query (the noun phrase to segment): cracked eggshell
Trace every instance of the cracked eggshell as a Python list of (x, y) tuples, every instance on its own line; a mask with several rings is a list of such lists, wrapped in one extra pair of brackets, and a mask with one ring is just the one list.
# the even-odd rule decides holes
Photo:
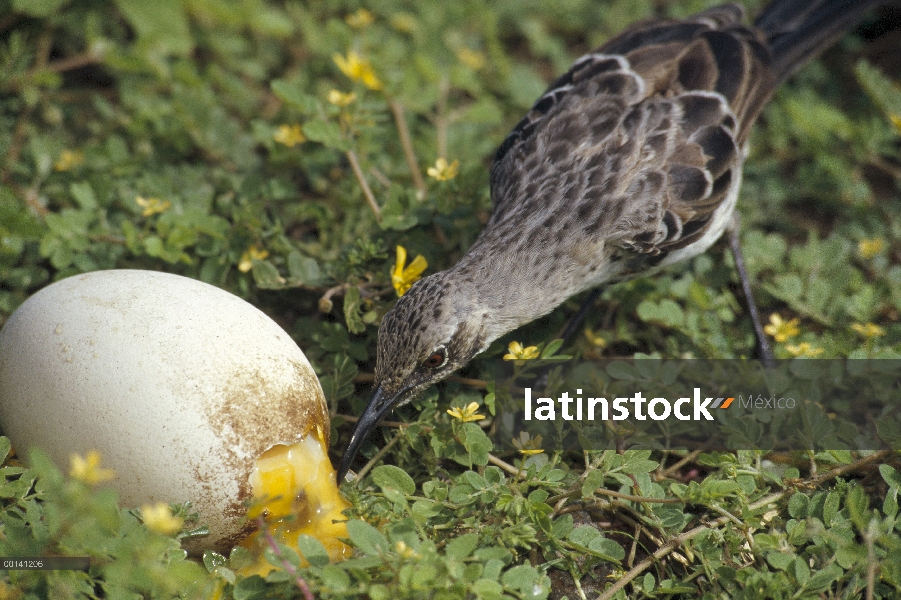
[(42, 448), (60, 466), (67, 470), (71, 455), (96, 448), (102, 455), (102, 466), (114, 468), (121, 505), (128, 507), (150, 503), (191, 501), (211, 536), (185, 541), (186, 549), (194, 553), (210, 548), (227, 551), (254, 527), (244, 522), (245, 502), (252, 495), (248, 478), (258, 456), (275, 444), (299, 442), (307, 433), (315, 433), (328, 447), (329, 421), (323, 392), (311, 365), (292, 339), (270, 318), (242, 299), (210, 285), (176, 275), (148, 271), (114, 270), (77, 275), (53, 284), (31, 297), (12, 315), (0, 333), (0, 426), (21, 456), (31, 447)]

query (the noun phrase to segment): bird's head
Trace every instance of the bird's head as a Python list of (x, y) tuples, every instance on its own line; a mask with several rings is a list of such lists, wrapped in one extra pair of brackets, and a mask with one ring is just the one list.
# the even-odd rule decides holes
[(446, 271), (434, 274), (416, 283), (385, 316), (379, 329), (374, 391), (368, 405), (360, 417), (348, 447), (343, 456), (338, 471), (338, 482), (342, 480), (357, 452), (386, 413), (396, 406), (404, 404), (430, 385), (446, 378), (467, 363), (493, 341), (489, 336), (486, 328), (488, 312), (480, 308), (476, 294), (465, 281), (453, 280)]

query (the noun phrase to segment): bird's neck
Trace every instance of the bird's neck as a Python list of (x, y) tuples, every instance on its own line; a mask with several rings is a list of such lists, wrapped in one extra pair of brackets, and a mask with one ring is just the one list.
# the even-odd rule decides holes
[[(458, 289), (457, 293), (469, 297), (473, 311), (484, 313), (483, 341), (486, 345), (509, 332), (550, 312), (570, 296), (580, 291), (573, 282), (572, 273), (555, 265), (548, 264), (546, 268), (532, 263), (533, 256), (512, 256), (501, 253), (490, 255), (473, 248), (461, 261), (450, 270), (451, 281), (465, 289)], [(534, 277), (539, 272), (542, 277)]]

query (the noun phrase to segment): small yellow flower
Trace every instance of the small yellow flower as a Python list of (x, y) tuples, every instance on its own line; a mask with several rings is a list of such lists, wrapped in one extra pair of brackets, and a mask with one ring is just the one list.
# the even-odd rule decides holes
[(463, 47), (457, 50), (456, 54), (459, 61), (471, 69), (477, 71), (483, 68), (487, 59), (483, 53), (466, 47)]
[(476, 412), (479, 408), (479, 404), (476, 402), (471, 402), (467, 407), (456, 407), (447, 411), (448, 414), (464, 423), (477, 421), (487, 418), (483, 415), (479, 414)]
[(355, 81), (359, 81), (370, 90), (378, 90), (382, 89), (382, 84), (375, 74), (374, 70), (368, 60), (364, 59), (354, 51), (349, 51), (346, 57), (336, 54), (333, 56), (333, 60), (338, 67), (346, 76)]
[(306, 139), (301, 127), (299, 124), (287, 125), (289, 124), (281, 124), (273, 135), (273, 140), (290, 148), (295, 146), (305, 141)]
[(604, 348), (607, 344), (606, 340), (600, 335), (595, 333), (592, 329), (587, 328), (583, 331), (585, 336), (591, 345), (597, 348)]
[(155, 197), (149, 198), (145, 198), (141, 196), (137, 196), (135, 200), (137, 205), (143, 209), (142, 216), (147, 217), (153, 216), (155, 214), (161, 214), (170, 208), (171, 204), (170, 200), (161, 200)]
[(152, 505), (143, 505), (140, 510), (141, 514), (141, 518), (145, 526), (152, 531), (167, 536), (172, 535), (180, 531), (183, 525), (183, 519), (173, 515), (169, 505), (163, 502), (159, 502)]
[(796, 357), (802, 357), (813, 358), (821, 355), (824, 351), (824, 349), (819, 347), (813, 347), (811, 343), (807, 342), (803, 342), (795, 346), (791, 344), (785, 346), (789, 353)]
[(344, 21), (350, 26), (357, 29), (361, 29), (366, 27), (374, 22), (375, 16), (371, 12), (364, 8), (360, 8), (355, 12), (346, 16)]
[(880, 253), (884, 246), (884, 241), (880, 238), (873, 238), (869, 239), (863, 239), (858, 242), (858, 253), (865, 259), (871, 259)]
[(851, 329), (868, 339), (876, 337), (880, 337), (885, 335), (885, 330), (881, 327), (873, 323), (869, 322), (864, 324), (855, 323), (851, 325)]
[(537, 346), (523, 347), (518, 341), (513, 341), (509, 343), (508, 348), (509, 353), (503, 356), (503, 360), (529, 360), (537, 358), (539, 354)]
[(409, 265), (405, 267), (407, 256), (407, 252), (404, 246), (396, 246), (396, 264), (391, 276), (392, 282), (398, 296), (399, 297), (408, 291), (412, 285), (420, 279), (422, 274), (428, 266), (426, 259), (419, 254)]
[(409, 559), (412, 558), (419, 558), (420, 556), (416, 551), (408, 546), (404, 541), (400, 540), (395, 545), (395, 552), (403, 558)]
[(446, 159), (441, 157), (436, 160), (435, 166), (427, 168), (427, 174), (431, 177), (439, 181), (444, 181), (452, 179), (458, 175), (459, 160), (455, 160), (451, 163), (448, 163)]
[(890, 119), (895, 128), (897, 129), (900, 134), (901, 132), (901, 115), (891, 114)]
[(68, 171), (75, 167), (82, 165), (85, 160), (81, 151), (75, 150), (75, 151), (66, 149), (62, 151), (58, 159), (54, 165), (54, 169), (59, 172)]
[(542, 437), (541, 435), (536, 435), (533, 439), (528, 432), (523, 431), (519, 433), (519, 437), (512, 440), (513, 444), (523, 456), (529, 456), (542, 453), (544, 449), (541, 449)]
[(349, 105), (355, 101), (356, 97), (355, 93), (352, 92), (348, 93), (343, 93), (335, 89), (329, 91), (327, 99), (332, 104), (343, 108)]
[(778, 342), (784, 342), (790, 338), (797, 336), (800, 332), (798, 325), (800, 321), (796, 318), (789, 321), (784, 321), (778, 313), (773, 313), (770, 317), (770, 323), (764, 327), (764, 331)]
[(244, 274), (252, 269), (254, 260), (263, 260), (269, 256), (268, 251), (257, 246), (252, 246), (245, 251), (242, 255), (237, 269)]
[(112, 469), (100, 468), (100, 461), (101, 459), (100, 454), (97, 450), (89, 450), (84, 458), (76, 453), (70, 456), (70, 476), (83, 482), (91, 485), (95, 485), (115, 478), (115, 473)]

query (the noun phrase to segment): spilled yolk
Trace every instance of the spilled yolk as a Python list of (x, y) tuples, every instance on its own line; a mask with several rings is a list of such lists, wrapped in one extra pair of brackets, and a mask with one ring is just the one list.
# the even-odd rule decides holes
[[(323, 543), (332, 562), (350, 557), (352, 549), (337, 538), (348, 538), (343, 510), (351, 506), (340, 496), (335, 480), (335, 472), (327, 456), (325, 445), (312, 431), (304, 440), (290, 446), (278, 445), (268, 450), (259, 457), (250, 478), (254, 501), (248, 512), (248, 519), (256, 520), (262, 517), (273, 537), (281, 543), (296, 549), (297, 539), (302, 534), (310, 535)], [(275, 568), (266, 561), (263, 555), (270, 542), (258, 531), (241, 543), (257, 557), (256, 564), (242, 574), (259, 574), (264, 576)]]

